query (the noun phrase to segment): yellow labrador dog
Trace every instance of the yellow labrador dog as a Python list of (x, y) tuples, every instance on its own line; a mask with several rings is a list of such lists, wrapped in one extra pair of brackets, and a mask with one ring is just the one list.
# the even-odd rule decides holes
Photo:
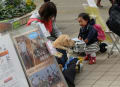
[[(75, 43), (72, 39), (71, 41), (71, 38), (67, 35), (63, 34), (59, 36), (53, 43), (53, 47), (56, 48), (64, 50), (68, 51), (67, 52), (67, 57), (69, 53), (68, 52), (70, 51), (70, 47), (73, 47)], [(60, 58), (61, 58), (63, 54), (59, 52), (56, 53), (60, 55), (55, 55), (58, 56)], [(63, 67), (60, 63), (59, 65), (59, 66), (61, 70), (61, 72)], [(68, 56), (68, 58), (69, 58), (69, 57)]]
[(75, 43), (69, 36), (70, 35), (63, 34), (61, 35), (53, 42), (53, 46), (56, 48), (61, 49), (68, 51), (70, 47), (73, 47)]

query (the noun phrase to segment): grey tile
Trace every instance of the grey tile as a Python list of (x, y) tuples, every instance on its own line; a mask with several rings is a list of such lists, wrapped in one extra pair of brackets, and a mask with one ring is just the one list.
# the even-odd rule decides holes
[(107, 87), (109, 86), (103, 85), (94, 85), (91, 87)]
[(120, 81), (115, 81), (110, 85), (113, 86), (118, 86), (119, 84), (119, 87), (120, 87)]
[(103, 76), (98, 80), (101, 81), (113, 81), (118, 77), (116, 76)]
[(112, 71), (114, 72), (110, 71), (112, 72), (107, 72), (103, 75), (108, 76), (118, 76), (120, 73), (120, 72), (118, 72)]
[[(120, 75), (119, 75), (116, 80), (116, 81), (120, 81)], [(120, 72), (119, 71), (119, 73), (120, 73)]]
[(120, 85), (111, 85), (108, 87), (120, 87)]
[(90, 85), (84, 85), (79, 84), (79, 85), (74, 86), (76, 87), (93, 87)]
[(120, 72), (120, 69), (114, 67), (109, 70), (109, 71), (116, 72)]
[[(81, 85), (91, 85), (95, 83), (95, 80), (82, 80), (82, 81), (78, 83)], [(78, 85), (78, 84), (77, 83), (77, 85)]]
[(102, 87), (102, 86), (106, 86), (106, 87), (110, 85), (112, 82), (113, 81), (103, 81), (99, 80), (93, 85), (100, 85)]

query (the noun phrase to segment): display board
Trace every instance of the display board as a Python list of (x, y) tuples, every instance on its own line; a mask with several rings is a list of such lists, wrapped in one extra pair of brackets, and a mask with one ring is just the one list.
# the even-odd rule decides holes
[(55, 58), (51, 55), (50, 54), (46, 45), (47, 41), (40, 37), (40, 33), (39, 29), (35, 29), (30, 31), (29, 31), (25, 33), (14, 37), (15, 44), (17, 48), (19, 54), (23, 65), (24, 65), (25, 71), (30, 82), (31, 86), (32, 87), (68, 87), (63, 77), (61, 72), (60, 71), (57, 63), (56, 62)]
[(20, 62), (14, 47), (11, 39), (9, 34), (4, 34), (6, 35), (0, 35), (0, 87), (29, 87), (28, 82), (23, 69)]

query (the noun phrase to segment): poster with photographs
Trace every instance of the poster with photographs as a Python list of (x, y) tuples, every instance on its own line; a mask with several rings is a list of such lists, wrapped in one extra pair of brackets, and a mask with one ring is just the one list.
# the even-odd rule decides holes
[(58, 68), (56, 61), (55, 63), (55, 58), (51, 55), (50, 54), (46, 46), (46, 43), (44, 39), (40, 37), (40, 33), (38, 29), (33, 29), (35, 30), (32, 30), (21, 35), (15, 36), (14, 38), (16, 46), (22, 62), (25, 68), (27, 76), (30, 82), (32, 87), (67, 87), (66, 83), (60, 71), (59, 70), (59, 66)]
[(1, 35), (0, 38), (0, 87), (29, 87), (28, 82), (23, 69), (20, 62), (14, 47), (13, 44), (13, 43), (11, 39), (9, 34), (4, 34), (6, 35)]

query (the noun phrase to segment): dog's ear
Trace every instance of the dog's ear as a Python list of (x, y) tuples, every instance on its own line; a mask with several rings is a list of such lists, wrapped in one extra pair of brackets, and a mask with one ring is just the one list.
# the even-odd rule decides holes
[(65, 36), (64, 39), (64, 43), (63, 41), (64, 46), (70, 45), (69, 44), (70, 39), (69, 36)]
[(75, 44), (75, 43), (71, 38), (67, 40), (69, 41), (68, 42), (69, 46), (74, 46)]

